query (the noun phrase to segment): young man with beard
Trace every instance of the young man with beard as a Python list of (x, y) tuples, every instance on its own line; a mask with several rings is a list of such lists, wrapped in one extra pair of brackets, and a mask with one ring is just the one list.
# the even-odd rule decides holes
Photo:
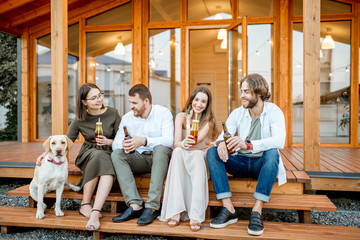
[[(158, 215), (158, 211), (160, 207), (160, 201), (164, 180), (167, 172), (169, 160), (171, 156), (174, 137), (173, 117), (171, 113), (167, 108), (157, 105), (152, 105), (152, 97), (148, 88), (142, 84), (138, 84), (129, 89), (129, 99), (131, 111), (123, 116), (117, 133), (112, 146), (113, 152), (111, 156), (117, 177), (123, 196), (128, 207), (121, 215), (113, 218), (113, 222), (124, 222), (135, 218), (139, 218), (137, 222), (140, 225), (146, 225), (152, 223)], [(150, 185), (147, 200), (144, 207), (142, 199), (139, 195), (133, 173), (151, 173)], [(124, 126), (126, 126), (132, 138), (124, 140)]]
[[(248, 233), (252, 235), (262, 235), (264, 228), (261, 218), (261, 215), (264, 202), (269, 202), (271, 191), (277, 176), (279, 185), (286, 183), (286, 173), (281, 159), (278, 150), (284, 147), (286, 134), (284, 116), (279, 107), (272, 103), (264, 101), (269, 99), (271, 95), (268, 88), (268, 84), (262, 76), (258, 74), (250, 74), (241, 80), (240, 86), (243, 105), (232, 112), (229, 116), (226, 122), (227, 129), (233, 136), (224, 143), (223, 133), (219, 136), (214, 147), (210, 148), (207, 153), (207, 160), (211, 178), (217, 199), (222, 201), (223, 207), (218, 215), (211, 222), (210, 227), (217, 228), (223, 228), (230, 224), (238, 222), (238, 214), (232, 203), (228, 179), (226, 172), (237, 177), (249, 177), (258, 179), (258, 181), (254, 195), (256, 201), (253, 208), (248, 228)], [(228, 152), (234, 152), (234, 154), (228, 154)]]

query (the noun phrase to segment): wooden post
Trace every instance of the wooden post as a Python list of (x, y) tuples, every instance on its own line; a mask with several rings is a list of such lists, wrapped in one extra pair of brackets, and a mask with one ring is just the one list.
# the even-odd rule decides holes
[(29, 142), (29, 131), (30, 127), (29, 122), (30, 115), (29, 114), (29, 103), (30, 105), (29, 96), (29, 43), (30, 39), (29, 36), (28, 31), (27, 29), (21, 37), (21, 120), (22, 118), (21, 125), (22, 123), (21, 129), (22, 133), (21, 134), (21, 142)]
[(360, 99), (359, 92), (359, 49), (360, 45), (359, 41), (360, 35), (359, 36), (360, 21), (359, 17), (360, 11), (360, 4), (353, 5), (354, 19), (351, 25), (352, 27), (351, 41), (352, 45), (351, 52), (351, 82), (350, 105), (351, 110), (350, 115), (350, 140), (351, 146), (355, 147), (359, 146), (360, 142), (358, 142), (359, 136), (358, 137), (359, 129), (359, 120), (358, 122), (359, 116), (359, 97)]
[[(289, 30), (289, 0), (280, 0), (279, 19), (280, 23), (279, 32), (279, 62), (278, 60), (279, 66), (278, 65), (279, 73), (279, 81), (277, 81), (277, 86), (279, 97), (278, 105), (283, 112), (285, 119), (285, 125), (288, 135), (287, 133), (286, 145), (291, 142), (292, 133), (289, 127), (292, 117), (289, 113), (289, 106), (291, 106), (291, 98), (289, 98), (291, 91), (292, 86), (289, 83)], [(282, 91), (279, 90), (282, 89)]]
[[(132, 73), (132, 85), (137, 85), (135, 84), (143, 83), (142, 74), (142, 53), (143, 49), (142, 46), (143, 40), (142, 42), (143, 36), (143, 27), (142, 22), (143, 24), (142, 15), (142, 0), (133, 0), (132, 4), (133, 29), (133, 52)], [(146, 82), (148, 81), (146, 78)]]
[(51, 89), (52, 123), (52, 134), (65, 134), (67, 130), (68, 120), (67, 116), (68, 108), (68, 100), (67, 96), (68, 90), (68, 37), (67, 30), (68, 16), (67, 12), (68, 4), (68, 0), (51, 0)]
[(304, 171), (320, 171), (320, 53), (320, 0), (303, 0), (303, 6), (304, 24), (303, 28), (304, 50), (303, 54), (304, 64), (303, 74), (304, 78), (304, 115), (303, 119), (304, 137)]

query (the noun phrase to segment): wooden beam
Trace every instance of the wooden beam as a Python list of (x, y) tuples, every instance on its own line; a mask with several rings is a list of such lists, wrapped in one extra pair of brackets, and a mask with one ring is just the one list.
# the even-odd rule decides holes
[(135, 84), (143, 83), (142, 74), (142, 50), (143, 52), (142, 46), (143, 38), (142, 40), (143, 30), (142, 25), (143, 21), (142, 10), (142, 0), (133, 0), (132, 14), (133, 20), (133, 48), (132, 53), (133, 51), (132, 66), (132, 85), (137, 85)]
[[(279, 56), (278, 54), (279, 59), (278, 63), (279, 63), (278, 67), (279, 71), (279, 78), (277, 82), (277, 87), (279, 96), (279, 100), (277, 104), (283, 112), (285, 119), (285, 127), (287, 131), (286, 146), (291, 140), (292, 134), (291, 134), (289, 126), (292, 120), (291, 116), (289, 113), (289, 107), (291, 107), (291, 102), (288, 102), (291, 89), (291, 84), (289, 84), (289, 66), (290, 66), (288, 57), (290, 49), (289, 46), (289, 30), (290, 32), (289, 23), (289, 0), (280, 0), (279, 19), (280, 28), (279, 29), (279, 47)], [(284, 91), (280, 91), (280, 87), (282, 90)]]
[(132, 29), (132, 24), (110, 24), (108, 25), (97, 25), (85, 26), (84, 28), (85, 32), (104, 32), (115, 31), (124, 30), (131, 31)]
[(79, 74), (80, 78), (79, 83), (80, 86), (84, 84), (86, 80), (86, 42), (85, 25), (85, 18), (81, 18), (79, 22)]
[(30, 77), (29, 70), (29, 43), (30, 39), (29, 36), (28, 31), (24, 31), (24, 33), (21, 37), (21, 120), (22, 118), (21, 125), (21, 142), (29, 142), (29, 131), (30, 127), (29, 122), (30, 118), (29, 113), (29, 75)]
[(142, 11), (143, 15), (142, 20), (142, 28), (143, 32), (142, 39), (142, 73), (143, 83), (147, 86), (149, 86), (149, 36), (149, 30), (148, 26), (149, 18), (149, 10), (148, 12), (149, 6), (149, 1), (145, 0), (147, 1), (142, 1)]
[(303, 50), (304, 67), (303, 71), (304, 81), (304, 115), (303, 119), (304, 139), (304, 171), (320, 171), (320, 58), (319, 54), (320, 48), (320, 0), (304, 0), (303, 2), (304, 20), (303, 33), (304, 45)]
[(17, 0), (15, 1), (9, 0), (0, 4), (0, 15), (6, 12), (8, 12), (21, 6), (34, 1), (35, 0)]
[(12, 28), (27, 22), (32, 20), (33, 19), (38, 17), (43, 16), (50, 13), (50, 2), (40, 7), (33, 9), (27, 13), (21, 14), (11, 20), (7, 25), (7, 27)]
[[(67, 0), (51, 0), (51, 72), (51, 90), (52, 124), (52, 134), (65, 134), (67, 130), (68, 120), (67, 116), (68, 110), (68, 100), (67, 96), (68, 90), (68, 35), (67, 31), (68, 25), (68, 17), (67, 10), (68, 4)], [(59, 108), (57, 103), (61, 103)]]
[(359, 52), (360, 42), (359, 44), (360, 36), (359, 32), (360, 26), (360, 3), (358, 3), (353, 5), (354, 18), (352, 24), (351, 23), (352, 28), (351, 41), (352, 45), (351, 46), (351, 83), (350, 106), (351, 110), (350, 115), (350, 144), (355, 147), (359, 144), (358, 140), (359, 138), (358, 134), (359, 132), (358, 127), (359, 129), (359, 121), (358, 123), (359, 115), (359, 97), (360, 99), (359, 92)]

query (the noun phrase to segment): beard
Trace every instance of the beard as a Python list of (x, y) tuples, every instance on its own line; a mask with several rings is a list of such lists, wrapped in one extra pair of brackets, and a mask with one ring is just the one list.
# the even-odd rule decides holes
[(242, 106), (246, 109), (250, 109), (254, 107), (258, 102), (258, 98), (256, 97), (249, 99), (247, 105), (244, 105)]
[(134, 108), (136, 109), (133, 109), (134, 116), (137, 117), (141, 117), (145, 111), (145, 106), (141, 107), (143, 108), (138, 109)]

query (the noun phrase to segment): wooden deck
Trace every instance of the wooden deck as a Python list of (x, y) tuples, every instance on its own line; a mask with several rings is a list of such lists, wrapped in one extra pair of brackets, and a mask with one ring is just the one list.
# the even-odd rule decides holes
[[(311, 190), (326, 190), (349, 191), (360, 191), (360, 148), (321, 148), (320, 167), (322, 172), (306, 172), (311, 178), (311, 184), (307, 180), (303, 170), (303, 149), (299, 147), (288, 147), (280, 151), (287, 172), (288, 182), (301, 182), (306, 183), (306, 189)], [(19, 143), (21, 142), (0, 142), (0, 177), (33, 178), (33, 169), (35, 165), (36, 159), (43, 151), (41, 142)], [(69, 155), (69, 174), (80, 175), (79, 170), (73, 165), (77, 154), (82, 144), (76, 142)]]

